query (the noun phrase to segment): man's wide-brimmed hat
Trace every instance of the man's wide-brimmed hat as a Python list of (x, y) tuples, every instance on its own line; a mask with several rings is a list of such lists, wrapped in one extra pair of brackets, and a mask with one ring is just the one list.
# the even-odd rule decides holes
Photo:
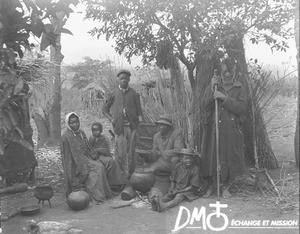
[(197, 156), (201, 156), (199, 154), (192, 149), (190, 148), (182, 148), (180, 152), (180, 155), (186, 155)]
[(117, 78), (120, 74), (124, 73), (129, 75), (130, 76), (131, 76), (131, 72), (129, 70), (125, 69), (122, 69), (118, 70), (117, 74)]
[(163, 124), (171, 126), (173, 126), (172, 120), (172, 116), (168, 114), (166, 114), (159, 117), (159, 119), (154, 123), (159, 124)]

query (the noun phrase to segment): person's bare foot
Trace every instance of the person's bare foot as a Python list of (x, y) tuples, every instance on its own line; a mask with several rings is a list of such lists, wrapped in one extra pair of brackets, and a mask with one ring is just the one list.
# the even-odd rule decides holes
[(154, 196), (151, 200), (151, 204), (153, 212), (154, 211), (159, 211), (157, 209), (157, 205), (156, 196)]
[(157, 211), (159, 212), (163, 212), (164, 210), (164, 208), (159, 198), (157, 197), (155, 197), (157, 206)]
[(157, 211), (159, 212), (163, 212), (163, 207), (162, 209), (161, 204), (159, 198), (156, 197), (155, 200), (156, 198), (156, 203)]
[(231, 197), (232, 197), (232, 194), (229, 192), (228, 188), (223, 188), (222, 191), (222, 198), (227, 199)]
[(146, 167), (145, 169), (144, 167), (144, 172), (147, 173), (152, 172), (152, 169), (150, 167)]
[(212, 188), (208, 188), (206, 192), (202, 197), (203, 198), (209, 198), (213, 193), (213, 189)]

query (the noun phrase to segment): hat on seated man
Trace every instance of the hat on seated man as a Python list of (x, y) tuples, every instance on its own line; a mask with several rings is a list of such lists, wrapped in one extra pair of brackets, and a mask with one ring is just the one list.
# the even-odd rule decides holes
[(163, 114), (165, 115), (161, 115), (157, 121), (154, 123), (159, 124), (163, 124), (173, 127), (172, 116), (169, 114)]
[(131, 76), (131, 72), (129, 70), (125, 69), (121, 68), (123, 69), (119, 69), (117, 73), (117, 78), (120, 74), (124, 73), (128, 75), (129, 75), (129, 78)]

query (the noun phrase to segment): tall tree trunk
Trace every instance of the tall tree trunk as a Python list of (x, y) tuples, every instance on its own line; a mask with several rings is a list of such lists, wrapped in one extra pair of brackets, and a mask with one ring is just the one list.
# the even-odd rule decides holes
[(184, 83), (184, 79), (182, 75), (178, 59), (177, 58), (173, 58), (173, 59), (170, 70), (171, 78), (171, 84), (172, 106), (174, 111), (173, 114), (175, 116), (175, 120), (178, 124), (180, 128), (186, 142), (187, 142), (188, 138), (188, 129), (187, 108), (187, 101), (186, 103), (187, 97)]
[(191, 119), (192, 126), (193, 126), (191, 143), (192, 147), (196, 149), (200, 152), (202, 139), (203, 127), (205, 117), (205, 113), (204, 104), (202, 101), (204, 94), (205, 88), (210, 84), (213, 73), (215, 60), (213, 58), (211, 59), (206, 56), (204, 51), (198, 55), (196, 67), (195, 84), (192, 88), (193, 95)]
[(49, 139), (49, 131), (47, 121), (47, 119), (43, 118), (39, 113), (35, 112), (34, 114), (33, 112), (33, 118), (35, 122), (36, 127), (38, 132), (38, 142), (37, 147), (41, 147), (48, 143)]
[[(254, 158), (253, 134), (252, 107), (252, 102), (253, 105), (255, 116), (254, 115), (255, 120), (256, 140), (257, 148), (258, 162), (260, 167), (264, 168), (264, 167), (273, 169), (278, 167), (279, 165), (271, 146), (267, 132), (266, 127), (262, 113), (258, 102), (255, 101), (255, 96), (253, 96), (254, 102), (251, 100), (249, 100), (244, 122), (243, 125), (243, 131), (245, 138), (245, 147), (246, 145), (245, 153), (246, 161), (250, 163), (254, 163), (255, 159)], [(226, 50), (229, 56), (236, 59), (239, 65), (239, 69), (243, 75), (241, 79), (248, 79), (248, 72), (243, 41), (243, 35), (236, 40), (232, 41), (230, 45), (226, 46)], [(249, 80), (243, 80), (242, 82), (250, 84)], [(247, 85), (249, 93), (251, 88)]]
[(299, 98), (300, 100), (300, 60), (299, 55), (300, 57), (299, 45), (300, 47), (299, 42), (300, 37), (299, 34), (299, 22), (300, 24), (299, 17), (299, 0), (296, 1), (295, 16), (295, 26), (294, 24), (295, 30), (295, 38), (297, 50), (297, 57), (298, 77), (298, 97), (297, 104), (298, 102), (297, 109), (296, 129), (295, 135), (294, 142), (295, 155), (296, 165), (298, 168), (300, 164), (299, 163), (300, 158), (299, 151), (299, 120), (300, 116), (299, 111), (300, 113), (300, 106), (299, 108), (300, 103)]
[(50, 138), (48, 143), (51, 145), (58, 145), (60, 141), (61, 131), (61, 79), (60, 75), (61, 71), (61, 63), (64, 57), (61, 53), (60, 39), (60, 35), (59, 35), (57, 40), (57, 44), (55, 47), (51, 46), (50, 51), (50, 56), (52, 63), (52, 71), (54, 82), (54, 86), (52, 99), (52, 103), (49, 115), (49, 121), (50, 125), (49, 132)]
[(61, 76), (60, 78), (61, 72), (61, 64), (64, 57), (61, 52), (61, 34), (59, 30), (64, 26), (65, 20), (64, 22), (65, 13), (63, 12), (56, 13), (57, 17), (52, 19), (51, 22), (54, 27), (54, 29), (58, 31), (57, 37), (55, 45), (50, 47), (50, 60), (52, 61), (52, 65), (53, 85), (54, 85), (52, 98), (52, 102), (49, 115), (49, 121), (50, 125), (49, 132), (50, 136), (49, 143), (51, 145), (58, 145), (60, 141), (61, 131)]
[[(188, 121), (187, 100), (187, 96), (185, 88), (184, 79), (183, 74), (182, 76), (179, 60), (174, 54), (173, 49), (172, 43), (168, 40), (159, 43), (158, 48), (158, 52), (156, 58), (157, 66), (162, 69), (167, 69), (170, 71), (171, 83), (170, 91), (171, 97), (171, 108), (167, 108), (162, 101), (162, 105), (165, 111), (172, 110), (172, 114), (176, 124), (179, 128), (184, 138), (186, 143), (188, 143)], [(162, 96), (159, 90), (159, 95)], [(158, 88), (161, 86), (158, 84)]]

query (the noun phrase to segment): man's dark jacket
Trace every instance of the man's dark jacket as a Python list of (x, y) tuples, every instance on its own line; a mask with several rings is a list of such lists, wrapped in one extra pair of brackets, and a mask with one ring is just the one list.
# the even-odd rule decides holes
[(124, 127), (124, 123), (123, 108), (125, 108), (129, 123), (132, 130), (137, 129), (139, 121), (138, 116), (142, 115), (142, 110), (140, 102), (140, 97), (138, 93), (130, 87), (124, 92), (119, 88), (117, 88), (109, 95), (107, 100), (104, 104), (102, 109), (103, 113), (111, 113), (114, 120), (113, 125), (115, 134), (119, 135), (123, 133)]

